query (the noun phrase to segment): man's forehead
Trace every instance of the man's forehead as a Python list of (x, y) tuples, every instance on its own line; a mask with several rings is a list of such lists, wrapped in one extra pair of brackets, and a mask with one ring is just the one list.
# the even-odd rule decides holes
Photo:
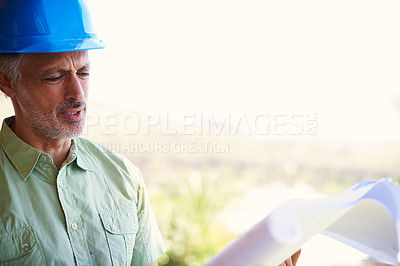
[(74, 51), (72, 52), (50, 53), (45, 53), (29, 54), (22, 64), (21, 67), (22, 69), (26, 67), (30, 69), (33, 65), (35, 69), (40, 71), (55, 67), (68, 69), (72, 67), (73, 68), (77, 68), (79, 69), (83, 67), (88, 67), (89, 63), (88, 51)]

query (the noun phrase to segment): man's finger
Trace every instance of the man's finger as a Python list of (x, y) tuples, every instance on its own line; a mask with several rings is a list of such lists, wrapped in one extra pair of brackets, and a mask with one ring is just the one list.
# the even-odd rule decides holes
[(294, 254), (291, 256), (291, 258), (293, 265), (296, 265), (298, 260), (301, 253), (301, 249), (299, 250)]
[(292, 259), (290, 258), (286, 260), (284, 265), (289, 266), (293, 266)]

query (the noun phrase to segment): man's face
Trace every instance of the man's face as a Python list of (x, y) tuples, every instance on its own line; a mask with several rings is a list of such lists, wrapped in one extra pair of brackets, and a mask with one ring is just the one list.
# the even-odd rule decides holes
[(89, 61), (87, 51), (78, 51), (74, 52), (57, 53), (39, 54), (31, 54), (21, 63), (20, 67), (21, 79), (15, 87), (14, 107), (16, 112), (16, 122), (24, 125), (27, 129), (40, 138), (53, 139), (67, 139), (79, 136), (83, 131), (86, 119), (86, 100), (88, 91), (89, 79)]

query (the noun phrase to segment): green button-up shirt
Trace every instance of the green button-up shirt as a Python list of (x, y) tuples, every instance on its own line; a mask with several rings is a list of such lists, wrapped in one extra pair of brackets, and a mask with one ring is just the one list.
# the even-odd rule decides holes
[(12, 117), (4, 120), (0, 134), (0, 265), (146, 265), (156, 260), (165, 250), (150, 204), (143, 179), (138, 169), (125, 158), (87, 140), (80, 138), (73, 140), (69, 154), (59, 172), (48, 154), (38, 151), (20, 139), (10, 128), (14, 118)]

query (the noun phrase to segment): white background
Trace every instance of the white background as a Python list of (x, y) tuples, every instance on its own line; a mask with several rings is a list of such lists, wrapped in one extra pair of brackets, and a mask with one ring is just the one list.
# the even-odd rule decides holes
[(135, 110), (157, 112), (211, 112), (217, 115), (221, 113), (272, 114), (280, 112), (318, 113), (318, 136), (339, 139), (364, 140), (400, 139), (399, 120), (390, 102), (400, 93), (400, 2), (393, 0), (368, 1), (356, 0), (330, 1), (323, 0), (291, 1), (224, 1), (220, 0), (190, 1), (101, 1), (89, 0), (88, 4), (91, 9), (95, 27), (107, 46), (105, 50), (92, 52), (93, 73), (91, 97), (116, 104), (127, 106)]

